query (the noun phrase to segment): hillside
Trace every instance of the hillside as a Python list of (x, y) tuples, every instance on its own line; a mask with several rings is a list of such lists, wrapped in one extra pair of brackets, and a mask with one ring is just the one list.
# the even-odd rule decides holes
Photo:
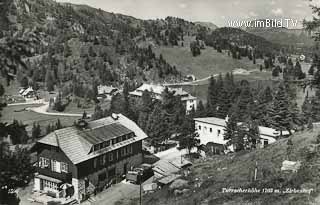
[(196, 25), (200, 25), (204, 27), (206, 27), (213, 31), (214, 30), (218, 28), (219, 27), (211, 22), (195, 22)]
[[(234, 42), (234, 35), (239, 37), (239, 45), (243, 43), (265, 49), (263, 52), (271, 52), (270, 43), (263, 39), (245, 32), (240, 34), (235, 30), (230, 31), (228, 36), (223, 34), (224, 29), (215, 29), (211, 35), (213, 24), (194, 23), (178, 18), (170, 17), (158, 20), (141, 20), (128, 16), (106, 12), (83, 5), (75, 5), (47, 0), (5, 0), (1, 20), (5, 28), (1, 34), (5, 36), (21, 35), (25, 32), (36, 32), (42, 43), (36, 47), (35, 57), (26, 59), (27, 64), (31, 71), (27, 72), (19, 70), (15, 71), (19, 83), (26, 78), (29, 82), (38, 83), (40, 87), (50, 79), (56, 87), (63, 87), (67, 94), (68, 87), (73, 86), (74, 82), (83, 83), (83, 87), (90, 87), (89, 81), (104, 84), (114, 84), (120, 87), (127, 78), (134, 84), (146, 81), (167, 82), (180, 80), (182, 74), (189, 73), (199, 69), (199, 77), (206, 76), (210, 68), (216, 74), (222, 70), (248, 66), (234, 61), (229, 64), (225, 56), (213, 54), (210, 49), (203, 51), (203, 57), (196, 59), (188, 58), (188, 45), (184, 49), (177, 48), (184, 42), (188, 44), (188, 39), (193, 38), (203, 39), (209, 46), (211, 42), (221, 39), (221, 33), (228, 43)], [(181, 59), (192, 59), (196, 62), (185, 61), (174, 62), (167, 58), (161, 59), (146, 47), (142, 48), (137, 45), (147, 41), (151, 41), (166, 52), (183, 53)], [(155, 50), (157, 54), (163, 52)], [(186, 67), (186, 63), (191, 64)]]
[(295, 51), (298, 51), (304, 49), (306, 50), (314, 45), (314, 41), (310, 35), (305, 31), (301, 29), (297, 29), (277, 28), (258, 28), (254, 29), (249, 27), (246, 31), (255, 35), (260, 36), (271, 42), (281, 45), (291, 47), (289, 46), (293, 46), (295, 47)]
[(206, 36), (205, 41), (207, 45), (214, 46), (218, 46), (223, 49), (230, 49), (231, 46), (239, 46), (237, 47), (249, 46), (255, 48), (255, 52), (257, 53), (257, 56), (270, 53), (275, 53), (279, 50), (279, 46), (276, 44), (270, 42), (262, 37), (249, 33), (238, 28), (224, 27), (223, 28), (219, 28), (215, 30), (209, 35)]
[[(275, 204), (283, 205), (288, 204), (318, 204), (319, 184), (319, 152), (316, 148), (319, 144), (319, 129), (312, 131), (305, 131), (297, 133), (290, 137), (293, 143), (292, 152), (287, 152), (288, 144), (287, 146), (288, 139), (282, 139), (264, 149), (256, 150), (248, 153), (244, 152), (235, 154), (209, 157), (205, 162), (198, 161), (194, 163), (192, 170), (192, 174), (186, 178), (189, 182), (189, 187), (191, 190), (188, 195), (176, 196), (166, 189), (162, 190), (150, 195), (144, 196), (144, 204), (193, 204), (197, 201), (197, 204)], [(282, 193), (238, 194), (226, 193), (221, 192), (223, 188), (254, 188), (259, 189), (268, 188), (279, 189)], [(296, 161), (300, 160), (303, 164), (297, 173), (283, 172), (280, 171), (282, 161), (288, 159), (288, 156), (290, 160)], [(311, 195), (307, 194), (293, 194), (283, 193), (288, 188), (295, 189), (313, 189)], [(253, 181), (254, 171), (257, 162), (258, 169), (257, 176), (257, 181)], [(200, 184), (199, 189), (194, 184)]]
[(156, 54), (159, 55), (161, 54), (171, 65), (175, 65), (179, 71), (181, 71), (183, 75), (191, 74), (195, 75), (199, 79), (207, 77), (211, 75), (222, 73), (226, 73), (231, 71), (235, 69), (241, 68), (250, 70), (259, 68), (258, 62), (255, 66), (251, 61), (246, 58), (240, 60), (231, 58), (227, 53), (221, 53), (217, 52), (214, 48), (207, 46), (205, 49), (201, 50), (201, 55), (194, 57), (192, 55), (189, 48), (190, 42), (195, 39), (192, 37), (185, 37), (185, 42), (183, 47), (180, 46), (172, 47), (157, 46), (153, 49)]

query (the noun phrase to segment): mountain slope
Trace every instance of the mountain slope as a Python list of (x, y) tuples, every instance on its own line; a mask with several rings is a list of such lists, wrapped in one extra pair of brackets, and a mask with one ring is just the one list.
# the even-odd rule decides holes
[[(38, 84), (42, 87), (52, 83), (66, 95), (81, 89), (87, 90), (77, 94), (82, 97), (91, 96), (94, 84), (113, 84), (120, 87), (127, 79), (133, 87), (144, 81), (163, 82), (177, 81), (182, 79), (179, 71), (185, 71), (184, 63), (177, 65), (172, 62), (167, 62), (167, 57), (161, 58), (157, 50), (148, 46), (140, 46), (144, 44), (149, 45), (150, 41), (154, 45), (179, 51), (179, 46), (185, 42), (187, 53), (188, 38), (204, 40), (208, 44), (222, 39), (230, 44), (235, 42), (240, 44), (245, 43), (259, 48), (265, 52), (271, 52), (275, 49), (264, 39), (245, 32), (240, 33), (236, 30), (230, 30), (226, 36), (223, 27), (213, 30), (198, 23), (189, 22), (179, 18), (170, 17), (158, 20), (141, 20), (128, 16), (107, 12), (84, 5), (76, 5), (65, 3), (60, 3), (50, 0), (4, 0), (5, 12), (1, 17), (5, 30), (2, 34), (8, 37), (17, 35), (21, 35), (25, 32), (37, 32), (42, 43), (35, 48), (35, 56), (26, 60), (29, 67), (29, 71), (18, 70), (16, 74), (19, 82), (27, 80), (32, 84)], [(212, 63), (208, 54), (202, 62), (209, 62), (205, 67)], [(213, 68), (212, 72), (221, 72)], [(238, 36), (238, 42), (233, 36)]]

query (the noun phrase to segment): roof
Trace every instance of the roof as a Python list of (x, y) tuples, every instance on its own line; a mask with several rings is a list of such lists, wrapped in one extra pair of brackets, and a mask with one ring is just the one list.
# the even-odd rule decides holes
[(25, 96), (23, 95), (27, 95), (31, 92), (33, 92), (35, 91), (31, 88), (33, 87), (30, 87), (26, 89), (22, 92), (21, 96), (22, 95)]
[(265, 127), (261, 126), (259, 126), (259, 129), (260, 135), (264, 135), (268, 136), (273, 137), (279, 136), (279, 132), (272, 128)]
[(165, 177), (159, 180), (158, 182), (162, 184), (166, 185), (172, 182), (182, 176), (177, 174), (172, 174), (170, 175)]
[(135, 90), (139, 91), (144, 92), (142, 91), (148, 90), (150, 92), (155, 93), (161, 95), (161, 94), (165, 89), (165, 87), (160, 85), (148, 84), (144, 84), (142, 85), (138, 88)]
[(39, 174), (36, 174), (35, 177), (46, 180), (51, 182), (58, 183), (56, 184), (62, 183), (62, 181), (58, 179), (57, 179), (47, 176)]
[[(87, 160), (111, 151), (119, 148), (147, 138), (147, 135), (132, 121), (123, 115), (118, 113), (118, 119), (115, 119), (110, 116), (110, 117), (105, 118), (94, 121), (88, 123), (87, 129), (81, 130), (75, 127), (68, 127), (63, 129), (57, 130), (47, 135), (38, 141), (38, 143), (47, 144), (52, 146), (59, 147), (74, 164), (77, 164)], [(93, 145), (106, 141), (113, 138), (127, 134), (132, 133), (132, 131), (135, 135), (134, 137), (107, 147), (107, 148), (102, 149), (95, 152), (90, 152)]]
[(180, 169), (168, 161), (166, 160), (160, 160), (154, 164), (153, 165), (154, 167), (152, 168), (155, 173), (155, 175), (160, 177), (167, 176), (170, 174), (178, 172)]
[(107, 125), (103, 125), (103, 126), (91, 129), (87, 129), (82, 132), (79, 133), (79, 136), (80, 135), (92, 144), (98, 144), (111, 139), (128, 134), (133, 132), (131, 130), (124, 126), (119, 123), (114, 123)]
[(226, 126), (226, 122), (225, 119), (218, 118), (212, 117), (208, 117), (204, 118), (194, 118), (195, 121), (206, 123), (220, 126)]
[(96, 88), (98, 89), (98, 94), (110, 94), (115, 91), (117, 90), (117, 88), (110, 86), (106, 86), (100, 85)]
[[(144, 84), (142, 85), (134, 91), (129, 94), (137, 95), (141, 96), (143, 91), (145, 91), (146, 90), (155, 94), (161, 95), (164, 90), (165, 90), (165, 86), (152, 84)], [(176, 93), (173, 95), (177, 96), (188, 97), (189, 95), (189, 93), (185, 91), (180, 87), (181, 88), (169, 88), (168, 87), (169, 91)]]

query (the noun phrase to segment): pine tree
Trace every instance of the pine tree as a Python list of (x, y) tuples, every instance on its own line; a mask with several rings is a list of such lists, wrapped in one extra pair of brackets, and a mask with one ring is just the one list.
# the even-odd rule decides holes
[(48, 69), (46, 73), (45, 80), (48, 93), (49, 92), (55, 91), (54, 90), (54, 81), (52, 73), (53, 72), (49, 70)]
[(59, 118), (58, 119), (56, 125), (56, 130), (60, 129), (64, 128), (63, 127)]
[(289, 110), (289, 105), (288, 96), (285, 89), (284, 85), (281, 83), (279, 86), (274, 98), (271, 111), (270, 113), (271, 115), (271, 122), (270, 122), (273, 128), (280, 131), (280, 136), (282, 136), (282, 132), (285, 131), (289, 131), (290, 135), (292, 126), (291, 124), (292, 120), (292, 116)]
[(218, 92), (215, 78), (211, 76), (208, 88), (207, 101), (207, 110), (209, 115), (212, 116), (214, 115), (216, 110), (217, 104), (217, 100)]
[(240, 96), (238, 98), (234, 106), (236, 106), (237, 107), (236, 117), (238, 121), (243, 122), (244, 122), (251, 118), (251, 112), (250, 108), (254, 105), (253, 96), (251, 92), (250, 87), (248, 82), (243, 81), (242, 84)]
[(94, 112), (92, 116), (93, 121), (94, 120), (97, 120), (103, 118), (104, 117), (104, 113), (102, 109), (99, 105), (96, 105)]
[(207, 116), (207, 113), (202, 101), (201, 99), (198, 104), (195, 116), (198, 117), (203, 117)]
[(320, 121), (320, 91), (318, 90), (317, 89), (315, 97), (311, 100), (311, 108), (310, 113), (312, 118), (314, 122), (316, 122)]
[(32, 138), (35, 139), (39, 138), (41, 134), (41, 129), (39, 124), (34, 122), (33, 124), (32, 133)]
[(224, 140), (228, 140), (227, 143), (227, 147), (232, 146), (235, 151), (239, 151), (243, 149), (244, 147), (244, 141), (242, 133), (241, 135), (241, 131), (240, 127), (238, 127), (236, 119), (234, 115), (231, 115), (226, 123), (226, 126), (224, 132)]
[(87, 119), (87, 114), (85, 110), (82, 115), (82, 119)]

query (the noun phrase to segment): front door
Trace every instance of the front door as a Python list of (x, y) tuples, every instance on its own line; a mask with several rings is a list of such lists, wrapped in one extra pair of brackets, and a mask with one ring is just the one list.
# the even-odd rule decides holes
[(127, 164), (129, 163), (125, 163), (124, 166), (124, 168), (123, 171), (125, 175), (127, 172)]

